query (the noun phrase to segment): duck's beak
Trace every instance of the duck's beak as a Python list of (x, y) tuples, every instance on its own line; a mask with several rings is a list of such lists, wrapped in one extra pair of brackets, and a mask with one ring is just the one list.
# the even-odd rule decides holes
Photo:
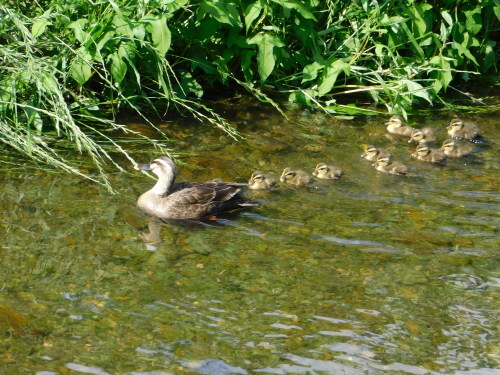
[(150, 164), (138, 164), (140, 165), (136, 165), (135, 164), (134, 169), (139, 170), (151, 170)]

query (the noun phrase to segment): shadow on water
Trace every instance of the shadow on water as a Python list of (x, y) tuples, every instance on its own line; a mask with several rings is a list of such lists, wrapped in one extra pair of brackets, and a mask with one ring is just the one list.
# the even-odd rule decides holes
[[(1, 247), (0, 324), (2, 331), (3, 373), (50, 374), (82, 373), (97, 374), (380, 374), (493, 374), (498, 361), (497, 330), (499, 218), (497, 113), (475, 115), (489, 144), (468, 158), (452, 160), (441, 167), (413, 160), (414, 145), (385, 135), (384, 117), (361, 117), (345, 120), (307, 111), (289, 110), (289, 121), (258, 106), (228, 103), (227, 114), (233, 114), (235, 126), (248, 137), (240, 142), (230, 141), (217, 130), (186, 124), (167, 123), (158, 125), (177, 140), (185, 153), (179, 166), (179, 181), (199, 181), (217, 179), (246, 182), (254, 169), (279, 175), (288, 166), (311, 172), (322, 161), (341, 167), (346, 174), (338, 181), (316, 181), (306, 188), (280, 184), (272, 191), (248, 191), (245, 195), (261, 204), (254, 210), (219, 217), (215, 220), (162, 222), (139, 213), (134, 204), (138, 196), (154, 183), (137, 173), (114, 175), (120, 194), (112, 196), (98, 186), (65, 175), (36, 170), (0, 170)], [(399, 161), (410, 167), (415, 176), (391, 176), (379, 172), (359, 157), (366, 143), (384, 147)], [(412, 118), (420, 126), (431, 124), (439, 135), (438, 144), (447, 137), (444, 130), (450, 116), (438, 113)]]

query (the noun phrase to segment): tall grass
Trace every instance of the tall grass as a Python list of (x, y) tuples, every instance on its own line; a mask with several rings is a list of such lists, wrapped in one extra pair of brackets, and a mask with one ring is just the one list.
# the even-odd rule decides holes
[[(231, 125), (202, 101), (205, 92), (238, 86), (243, 88), (259, 99), (279, 107), (271, 98), (283, 98), (310, 106), (315, 106), (333, 114), (345, 111), (337, 98), (362, 93), (390, 111), (404, 114), (415, 105), (446, 104), (441, 94), (455, 85), (496, 72), (496, 54), (498, 47), (493, 37), (497, 33), (499, 8), (493, 0), (422, 2), (414, 0), (364, 0), (349, 2), (338, 0), (230, 0), (226, 1), (152, 0), (109, 0), (96, 2), (89, 0), (41, 0), (37, 2), (19, 0), (6, 2), (0, 8), (0, 141), (32, 158), (100, 182), (111, 189), (107, 177), (108, 167), (122, 169), (112, 156), (118, 152), (133, 162), (126, 149), (109, 135), (110, 130), (132, 132), (114, 121), (114, 115), (124, 108), (132, 109), (147, 122), (151, 113), (163, 114), (168, 111), (188, 112), (201, 121), (211, 123), (236, 139), (240, 136)], [(71, 149), (91, 155), (97, 173), (84, 174), (60, 153), (60, 149)], [(153, 148), (168, 153), (165, 143), (143, 138)], [(166, 140), (168, 135), (156, 129)]]

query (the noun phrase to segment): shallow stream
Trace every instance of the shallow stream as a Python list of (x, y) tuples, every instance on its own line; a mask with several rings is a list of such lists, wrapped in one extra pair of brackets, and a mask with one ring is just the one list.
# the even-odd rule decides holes
[[(216, 129), (182, 122), (159, 125), (175, 142), (175, 150), (184, 152), (178, 160), (179, 181), (223, 179), (245, 182), (255, 169), (279, 175), (286, 165), (311, 172), (321, 160), (343, 168), (345, 175), (338, 181), (317, 181), (309, 187), (278, 186), (274, 190), (246, 193), (260, 204), (260, 208), (210, 221), (159, 225), (135, 209), (135, 199), (155, 182), (123, 162), (130, 172), (113, 175), (116, 196), (88, 181), (35, 168), (16, 168), (5, 162), (0, 167), (0, 236), (3, 242), (0, 251), (0, 374), (206, 374), (210, 375), (253, 374), (494, 374), (500, 360), (498, 306), (499, 266), (499, 165), (498, 113), (464, 114), (464, 118), (478, 122), (489, 144), (470, 157), (450, 161), (444, 168), (412, 159), (415, 146), (403, 140), (387, 137), (384, 123), (389, 116), (360, 116), (344, 119), (297, 109), (287, 111), (288, 119), (261, 105), (227, 102), (224, 113), (247, 138), (237, 143)], [(366, 143), (382, 146), (411, 168), (414, 176), (392, 176), (378, 172), (360, 156)], [(441, 111), (411, 118), (419, 126), (431, 126), (438, 132), (440, 143), (446, 138), (445, 128), (453, 113)], [(152, 149), (147, 162), (158, 156)], [(135, 129), (144, 129), (146, 125), (130, 124)]]

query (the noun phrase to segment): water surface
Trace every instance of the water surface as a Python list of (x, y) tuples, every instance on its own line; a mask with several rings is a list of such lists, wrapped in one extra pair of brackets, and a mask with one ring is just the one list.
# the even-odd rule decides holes
[[(179, 161), (179, 180), (224, 180), (246, 181), (254, 169), (279, 175), (286, 165), (311, 171), (320, 160), (342, 167), (346, 175), (339, 181), (319, 181), (305, 188), (279, 185), (274, 191), (251, 192), (247, 195), (261, 204), (258, 209), (203, 223), (171, 223), (159, 225), (136, 210), (134, 200), (154, 182), (123, 162), (132, 173), (112, 176), (117, 196), (85, 180), (32, 167), (16, 168), (6, 163), (0, 173), (1, 247), (0, 326), (2, 334), (2, 374), (211, 374), (493, 374), (498, 364), (498, 233), (499, 217), (497, 112), (463, 116), (479, 122), (489, 145), (471, 157), (451, 161), (444, 168), (412, 160), (414, 146), (400, 140), (387, 138), (384, 124), (388, 116), (361, 116), (348, 120), (296, 109), (288, 111), (288, 120), (262, 105), (226, 102), (225, 113), (247, 138), (237, 143), (217, 130), (184, 122), (159, 124), (176, 142), (176, 149), (183, 152)], [(386, 147), (416, 175), (407, 177), (383, 175), (359, 157), (364, 143)], [(451, 113), (438, 112), (411, 118), (419, 125), (434, 126), (443, 141)], [(157, 156), (152, 149), (149, 160)]]

